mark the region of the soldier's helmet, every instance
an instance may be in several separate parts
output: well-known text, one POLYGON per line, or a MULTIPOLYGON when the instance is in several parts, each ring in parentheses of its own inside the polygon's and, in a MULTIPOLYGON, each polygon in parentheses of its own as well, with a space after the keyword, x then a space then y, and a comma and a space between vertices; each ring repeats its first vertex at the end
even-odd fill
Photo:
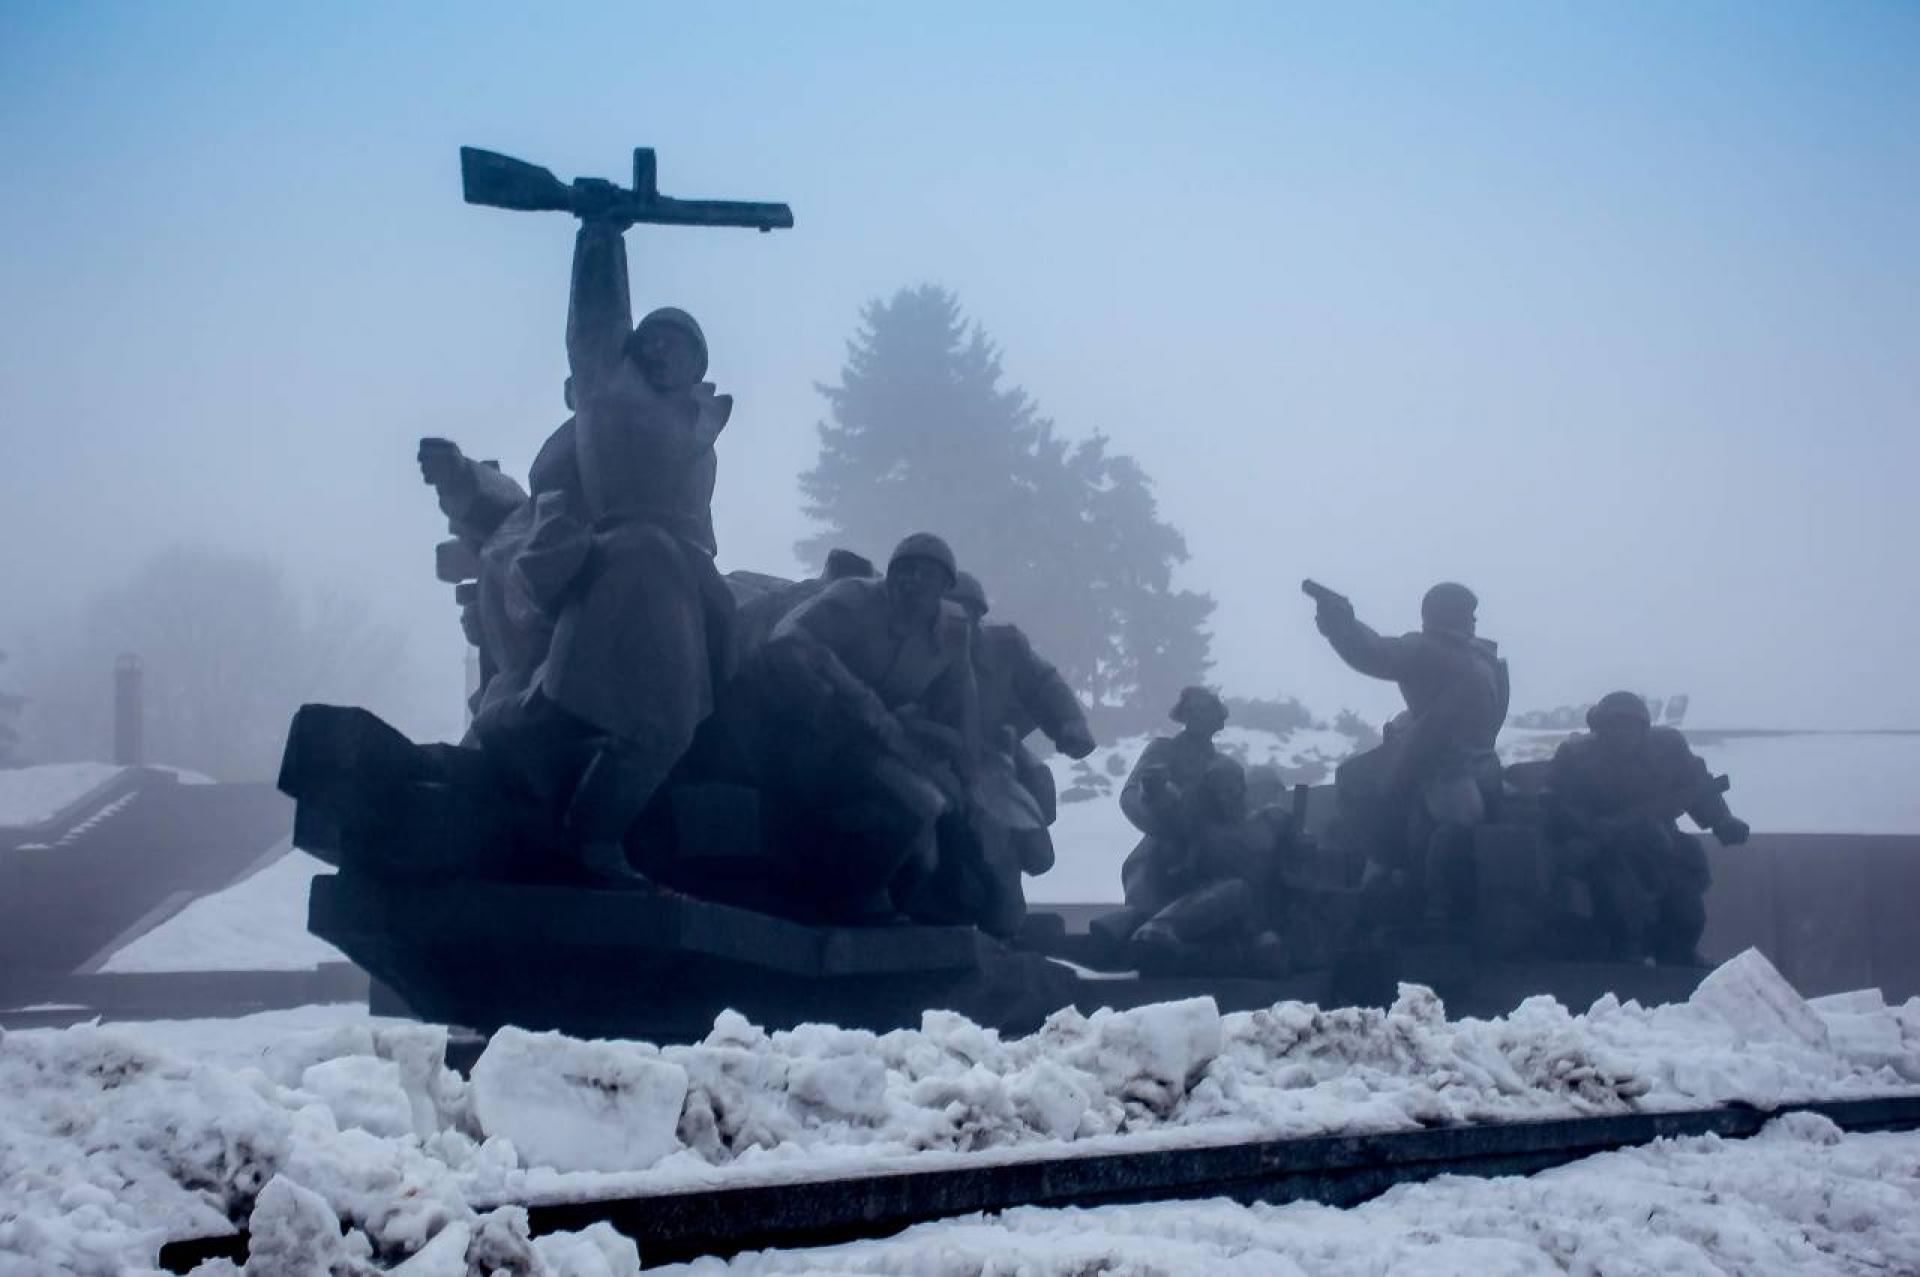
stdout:
POLYGON ((1168 717, 1177 724, 1199 726, 1211 724, 1216 730, 1227 722, 1228 712, 1224 702, 1210 689, 1197 685, 1183 688, 1168 717))
POLYGON ((1647 704, 1640 696, 1630 691, 1616 691, 1604 695, 1586 714, 1586 723, 1591 730, 1598 731, 1610 726, 1632 726, 1647 727, 1651 725, 1651 717, 1647 704))
POLYGON ((950 547, 940 536, 926 532, 916 532, 905 537, 895 548, 889 560, 889 570, 903 559, 918 557, 929 560, 939 565, 946 574, 949 590, 957 583, 958 575, 955 557, 950 547))
POLYGON ((625 349, 630 359, 638 355, 642 336, 651 326, 664 325, 677 328, 691 339, 698 353, 695 381, 703 381, 707 373, 709 361, 708 345, 703 332, 695 319, 686 311, 673 307, 662 307, 649 312, 637 325, 625 344, 625 349))
POLYGON ((1463 585, 1452 582, 1444 582, 1431 587, 1422 598, 1421 615, 1424 628, 1461 632, 1471 632, 1474 626, 1474 616, 1478 601, 1473 592, 1463 585))
POLYGON ((989 602, 982 585, 974 575, 961 570, 957 575, 956 583, 948 592, 947 597, 958 605, 976 620, 988 613, 990 609, 989 602))

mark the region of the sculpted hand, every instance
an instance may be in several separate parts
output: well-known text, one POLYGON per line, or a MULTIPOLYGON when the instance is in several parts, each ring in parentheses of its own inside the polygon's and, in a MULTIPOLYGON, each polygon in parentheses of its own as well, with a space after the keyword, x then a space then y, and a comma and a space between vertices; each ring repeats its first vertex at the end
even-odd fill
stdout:
POLYGON ((468 477, 463 454, 457 444, 447 439, 428 437, 420 440, 417 455, 417 459, 424 481, 435 488, 440 488, 450 483, 457 483, 468 477))
POLYGON ((1055 742, 1056 746, 1070 758, 1077 760, 1086 758, 1095 750, 1096 744, 1090 732, 1084 726, 1077 725, 1067 728, 1055 742))
POLYGON ((619 208, 626 193, 610 181, 596 178, 577 178, 573 184, 575 199, 575 215, 585 222, 606 223, 616 225, 623 230, 632 224, 630 217, 619 208))
POLYGON ((1748 823, 1737 818, 1729 818, 1712 826, 1712 832, 1718 842, 1724 846, 1736 846, 1747 842, 1751 832, 1748 823))
POLYGON ((1355 613, 1350 603, 1345 603, 1322 600, 1317 602, 1315 617, 1316 626, 1323 635, 1329 635, 1342 628, 1351 625, 1355 619, 1355 613))

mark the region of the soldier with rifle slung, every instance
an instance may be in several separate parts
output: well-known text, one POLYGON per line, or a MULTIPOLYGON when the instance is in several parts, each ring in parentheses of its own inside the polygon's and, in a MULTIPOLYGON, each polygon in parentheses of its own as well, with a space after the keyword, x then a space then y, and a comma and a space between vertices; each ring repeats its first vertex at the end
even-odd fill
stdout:
POLYGON ((1385 726, 1382 745, 1341 765, 1335 781, 1343 817, 1358 828, 1369 857, 1367 885, 1382 898, 1407 891, 1431 911, 1460 921, 1472 910, 1472 829, 1487 820, 1500 795, 1501 769, 1493 747, 1508 708, 1508 673, 1494 643, 1476 635, 1477 597, 1463 585, 1443 582, 1428 591, 1421 602, 1421 630, 1396 637, 1382 636, 1358 620, 1348 599, 1309 580, 1301 588, 1317 602, 1316 624, 1343 661, 1360 673, 1397 683, 1408 708, 1385 726))
POLYGON ((1691 965, 1701 963, 1695 949, 1705 924, 1704 894, 1712 878, 1699 840, 1682 832, 1676 822, 1684 812, 1725 846, 1745 843, 1749 826, 1732 814, 1723 796, 1727 781, 1713 776, 1677 729, 1652 726, 1648 707, 1638 695, 1620 690, 1604 697, 1587 714, 1588 733, 1561 744, 1548 768, 1548 829, 1562 873, 1588 885, 1596 919, 1613 959, 1691 965))

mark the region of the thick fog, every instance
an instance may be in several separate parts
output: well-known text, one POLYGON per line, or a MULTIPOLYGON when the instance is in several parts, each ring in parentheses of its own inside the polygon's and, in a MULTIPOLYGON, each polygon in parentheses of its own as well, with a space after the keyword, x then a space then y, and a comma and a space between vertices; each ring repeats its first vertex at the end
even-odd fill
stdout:
POLYGON ((0 8, 0 649, 0 690, 23 690, 100 601, 168 546, 241 553, 277 564, 288 597, 351 600, 355 651, 329 684, 424 734, 458 729, 464 643, 431 554, 445 527, 412 461, 417 438, 442 434, 520 474, 561 417, 569 218, 464 206, 456 149, 481 145, 575 174, 625 179, 634 145, 656 146, 666 194, 790 202, 792 232, 639 228, 629 234, 636 306, 683 305, 707 328, 714 380, 738 402, 720 446, 720 565, 791 574, 807 523, 796 487, 863 303, 926 280, 951 288, 1062 434, 1102 433, 1141 462, 1192 554, 1179 583, 1213 594, 1213 679, 1230 691, 1383 715, 1396 697, 1341 667, 1314 630, 1302 575, 1340 588, 1380 628, 1413 628, 1424 587, 1454 577, 1479 591, 1481 628, 1512 661, 1515 710, 1591 700, 1614 686, 1693 696, 1692 722, 1722 726, 1889 727, 1920 724, 1920 609, 1911 568, 1920 454, 1920 9, 1893 5, 1340 7, 880 6, 262 6, 201 4, 0 8))

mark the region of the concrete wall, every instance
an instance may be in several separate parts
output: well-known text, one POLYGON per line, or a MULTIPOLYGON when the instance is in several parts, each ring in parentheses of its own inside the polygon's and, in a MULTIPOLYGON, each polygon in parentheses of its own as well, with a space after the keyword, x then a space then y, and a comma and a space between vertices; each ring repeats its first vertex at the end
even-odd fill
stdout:
POLYGON ((1809 996, 1878 986, 1891 1002, 1920 994, 1920 835, 1756 834, 1745 847, 1721 848, 1705 838, 1715 880, 1708 898, 1708 924, 1701 948, 1705 957, 1718 962, 1750 946, 1762 950, 1802 993, 1809 996))

